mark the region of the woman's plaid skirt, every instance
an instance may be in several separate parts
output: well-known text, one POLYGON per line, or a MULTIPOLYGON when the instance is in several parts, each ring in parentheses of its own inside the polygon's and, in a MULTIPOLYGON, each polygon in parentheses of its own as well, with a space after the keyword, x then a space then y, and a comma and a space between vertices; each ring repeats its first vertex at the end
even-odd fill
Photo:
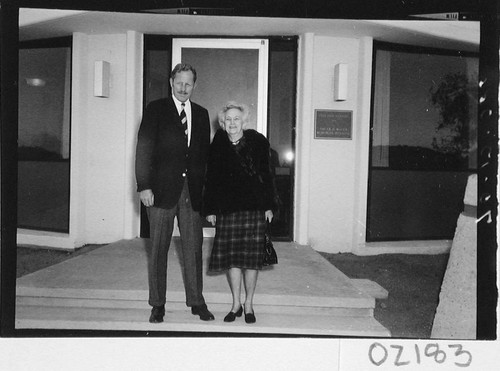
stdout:
POLYGON ((263 260, 264 243, 266 223, 264 211, 255 211, 242 211, 221 215, 217 215, 216 226, 216 234, 214 240, 209 266, 209 271, 222 271, 233 267, 245 269, 261 269, 263 260))

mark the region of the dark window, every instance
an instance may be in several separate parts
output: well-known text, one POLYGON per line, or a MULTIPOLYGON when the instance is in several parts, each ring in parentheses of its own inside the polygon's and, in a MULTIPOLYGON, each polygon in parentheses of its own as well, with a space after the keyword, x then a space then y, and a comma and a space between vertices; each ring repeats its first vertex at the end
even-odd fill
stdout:
POLYGON ((18 144, 18 227, 32 229, 65 232, 69 232, 69 190, 70 158, 71 48, 71 38, 21 42, 19 52, 19 121, 18 144))
POLYGON ((453 239, 457 218, 462 209, 462 201, 468 175, 477 170, 477 95, 478 57, 472 54, 385 44, 375 44, 374 61, 371 139, 367 234, 367 240, 453 239))

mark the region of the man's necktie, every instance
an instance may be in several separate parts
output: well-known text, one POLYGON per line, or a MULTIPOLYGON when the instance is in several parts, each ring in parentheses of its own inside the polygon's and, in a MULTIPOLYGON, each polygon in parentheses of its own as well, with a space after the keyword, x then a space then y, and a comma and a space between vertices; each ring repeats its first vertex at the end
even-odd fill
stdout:
POLYGON ((186 140, 187 142, 188 133, 187 120, 186 113, 184 109, 185 105, 185 103, 183 103, 181 104, 182 108, 180 114, 181 123, 184 130, 184 132, 186 140))

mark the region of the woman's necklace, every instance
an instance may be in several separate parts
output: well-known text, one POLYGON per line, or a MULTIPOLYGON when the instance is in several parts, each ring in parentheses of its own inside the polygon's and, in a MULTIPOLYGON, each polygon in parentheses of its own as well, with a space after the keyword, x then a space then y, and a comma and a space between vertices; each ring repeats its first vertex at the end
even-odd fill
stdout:
POLYGON ((243 137, 243 136, 238 139, 234 141, 230 138, 229 139, 232 145, 236 145, 240 142, 243 137))

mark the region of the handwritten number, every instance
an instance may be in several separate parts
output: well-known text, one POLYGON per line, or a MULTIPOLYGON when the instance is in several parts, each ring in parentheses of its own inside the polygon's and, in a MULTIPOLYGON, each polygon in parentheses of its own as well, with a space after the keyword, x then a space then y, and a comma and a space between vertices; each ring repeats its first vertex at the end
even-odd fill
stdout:
POLYGON ((418 344, 415 344, 415 353, 416 351, 417 364, 420 364, 421 363, 420 350, 418 344))
POLYGON ((468 367, 472 362, 472 355, 470 352, 466 351, 464 351, 461 344, 451 344, 453 345, 448 345, 449 348, 456 348, 455 355, 456 356, 458 357, 464 354, 468 355, 468 359, 466 363, 459 363, 455 362, 455 366, 456 365, 459 367, 468 367))
POLYGON ((387 359, 388 358, 388 354, 387 350, 382 344, 378 343, 372 343, 369 350, 369 356, 370 360, 374 365, 379 366, 384 363, 387 359), (384 352, 384 356, 378 362, 374 360, 373 355, 373 351, 375 348, 376 347, 380 347, 382 348, 384 352))
MULTIPOLYGON (((388 349, 380 343, 376 342, 371 344, 369 350, 369 358, 372 364, 376 366, 380 366, 386 362, 389 356, 388 349)), ((438 343, 431 343, 426 345, 424 351, 424 355, 429 358, 433 358, 435 363, 442 364, 447 360, 447 353, 442 349, 438 343)), ((452 344, 447 347, 455 350, 454 354, 455 358, 462 357, 460 363, 460 360, 454 362, 457 367, 467 367, 471 365, 472 361, 472 354, 468 351, 464 350, 462 344, 452 344)), ((408 365, 413 362, 409 360, 405 361, 402 360, 404 351, 404 346, 398 345, 390 345, 390 348, 394 349, 398 352, 395 355, 394 363, 395 367, 408 365)), ((416 363, 421 365, 421 351, 418 344, 414 344, 415 349, 416 363)))
POLYGON ((397 355, 396 356, 395 363, 394 361, 395 366, 402 366, 407 365, 411 362, 408 361, 404 362, 400 362, 401 356, 403 352, 403 346, 397 345, 391 345, 391 348, 397 349, 398 351, 397 355))
POLYGON ((436 343, 432 344, 428 344, 426 347, 424 352, 426 356, 430 357, 434 357, 435 362, 438 363, 443 363, 446 359, 446 353, 443 351, 439 349, 439 345, 436 343), (435 348, 435 350, 429 350, 433 348, 435 348))

